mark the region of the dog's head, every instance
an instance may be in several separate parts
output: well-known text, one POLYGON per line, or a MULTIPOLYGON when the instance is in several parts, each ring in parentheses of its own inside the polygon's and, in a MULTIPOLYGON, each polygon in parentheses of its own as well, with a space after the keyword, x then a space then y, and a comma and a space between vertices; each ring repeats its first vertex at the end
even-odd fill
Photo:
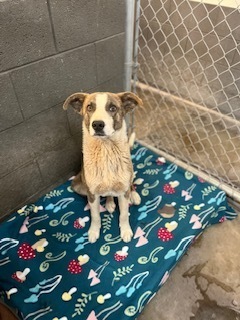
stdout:
POLYGON ((122 128, 124 120, 124 116, 129 112, 133 110, 137 105, 142 106, 142 100, 136 95, 130 92, 125 92, 116 94, 112 93, 104 92, 99 92, 90 94, 82 93, 75 93, 68 97, 64 103, 63 108, 66 110, 70 105, 79 113, 83 116, 84 124, 86 128, 91 136, 102 137, 108 137, 113 135, 114 133, 122 128))

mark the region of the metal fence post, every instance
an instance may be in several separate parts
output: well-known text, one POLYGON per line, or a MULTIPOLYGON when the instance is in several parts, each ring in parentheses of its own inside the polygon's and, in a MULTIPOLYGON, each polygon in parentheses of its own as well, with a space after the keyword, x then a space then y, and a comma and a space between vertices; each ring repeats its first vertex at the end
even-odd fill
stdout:
POLYGON ((126 2, 126 21, 125 42, 125 57, 124 88, 125 91, 130 91, 131 89, 132 65, 133 67, 133 45, 134 25, 134 18, 135 0, 125 0, 126 2))

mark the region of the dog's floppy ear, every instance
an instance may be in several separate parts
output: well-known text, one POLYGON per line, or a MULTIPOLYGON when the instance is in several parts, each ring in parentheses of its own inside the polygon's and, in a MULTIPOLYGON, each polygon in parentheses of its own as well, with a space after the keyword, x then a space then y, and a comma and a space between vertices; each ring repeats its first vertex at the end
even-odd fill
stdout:
POLYGON ((67 110, 69 106, 73 107, 74 110, 82 115, 82 109, 83 103, 86 98, 89 95, 86 93, 75 93, 71 95, 65 100, 65 101, 63 105, 63 109, 66 110, 67 110))
POLYGON ((123 93, 119 93, 118 96, 121 100, 122 101, 122 105, 126 113, 132 111, 134 108, 138 106, 142 107, 143 105, 142 100, 135 94, 131 92, 121 92, 123 93))

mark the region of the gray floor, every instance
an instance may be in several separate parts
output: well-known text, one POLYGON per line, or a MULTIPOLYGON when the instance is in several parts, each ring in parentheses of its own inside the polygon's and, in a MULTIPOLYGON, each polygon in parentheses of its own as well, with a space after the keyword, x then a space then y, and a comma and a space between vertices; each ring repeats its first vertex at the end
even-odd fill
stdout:
POLYGON ((239 217, 234 220, 210 227, 189 250, 173 271, 169 279, 159 291, 150 303, 146 306, 138 320, 208 320, 212 319, 223 320, 240 320, 240 249, 240 219, 239 217))

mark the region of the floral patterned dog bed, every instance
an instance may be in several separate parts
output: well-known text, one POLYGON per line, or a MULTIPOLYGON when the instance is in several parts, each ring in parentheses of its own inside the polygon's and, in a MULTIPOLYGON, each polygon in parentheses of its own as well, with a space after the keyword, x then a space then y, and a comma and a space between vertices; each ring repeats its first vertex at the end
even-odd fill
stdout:
POLYGON ((124 243, 119 236, 118 210, 112 214, 107 213, 104 207, 105 199, 101 202, 102 227, 100 240, 93 244, 89 244, 87 233, 90 221, 89 208, 86 198, 72 192, 70 180, 47 194, 34 204, 25 206, 0 225, 0 287, 2 298, 8 305, 18 310, 20 319, 31 320, 60 320, 81 319, 85 320, 126 319, 135 319, 149 301, 168 278, 171 271, 181 257, 206 227, 236 217, 234 211, 227 205, 225 192, 171 163, 141 145, 135 144, 132 154, 136 176, 134 183, 143 200, 140 206, 130 206, 130 221, 135 236, 129 244, 124 243))

